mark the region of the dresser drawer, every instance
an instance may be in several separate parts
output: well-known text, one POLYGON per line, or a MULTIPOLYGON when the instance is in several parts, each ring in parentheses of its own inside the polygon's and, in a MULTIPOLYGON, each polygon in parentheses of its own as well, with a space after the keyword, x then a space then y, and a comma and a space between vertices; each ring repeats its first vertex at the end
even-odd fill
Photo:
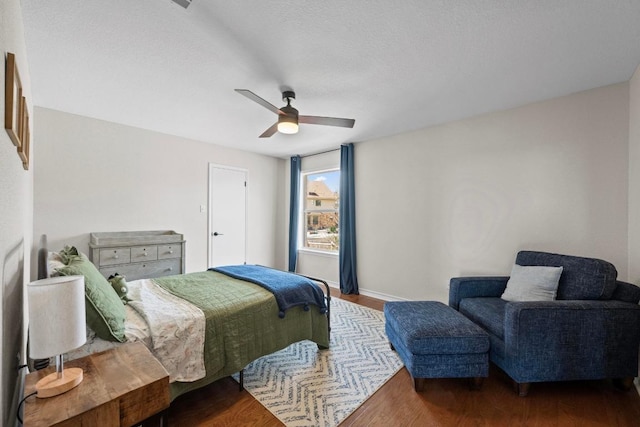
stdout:
POLYGON ((159 259, 182 258, 182 250, 181 252, 182 246, 177 244, 175 245, 158 245, 158 251, 157 258, 159 259))
POLYGON ((153 246, 135 247, 131 247, 131 262, 136 262, 153 261, 158 259, 158 247, 154 245, 153 246))
POLYGON ((125 277, 127 281, 137 280, 143 278, 152 278, 173 275, 182 274, 181 265, 181 259, 170 259, 137 263, 133 264, 107 267, 108 268, 100 268, 100 272, 106 277, 117 273, 125 277))
POLYGON ((114 265, 121 264, 125 264, 131 262, 131 252, 130 248, 111 248, 107 249, 101 249, 99 252, 99 266, 114 265))

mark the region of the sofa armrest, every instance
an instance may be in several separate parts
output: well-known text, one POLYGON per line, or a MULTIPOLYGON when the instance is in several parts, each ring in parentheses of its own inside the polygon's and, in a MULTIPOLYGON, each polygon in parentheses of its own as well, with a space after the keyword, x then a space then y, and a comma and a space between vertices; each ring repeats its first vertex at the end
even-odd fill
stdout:
POLYGON ((517 360, 522 367, 540 366, 547 370, 558 369, 549 377, 570 379, 570 369, 598 372, 601 378, 607 378, 610 373, 621 372, 622 367, 635 366, 637 375, 638 357, 638 348, 640 344, 640 305, 612 300, 603 301, 595 300, 557 300, 545 302, 508 302, 505 307, 504 332, 505 356, 517 360))
POLYGON ((486 277, 460 277, 451 279, 449 289, 449 306, 458 310, 460 301, 465 298, 482 297, 500 297, 504 291, 509 278, 508 276, 488 276, 486 277))
POLYGON ((633 284, 621 281, 616 281, 616 288, 611 298, 613 300, 618 300, 632 303, 637 304, 640 300, 640 287, 633 284))

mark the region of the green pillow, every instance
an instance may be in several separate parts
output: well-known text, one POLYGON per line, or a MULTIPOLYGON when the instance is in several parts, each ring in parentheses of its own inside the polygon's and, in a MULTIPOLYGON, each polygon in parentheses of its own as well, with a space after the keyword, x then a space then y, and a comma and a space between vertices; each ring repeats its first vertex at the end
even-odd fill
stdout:
POLYGON ((124 332, 125 310, 124 306, 118 295, 109 283, 89 260, 77 255, 68 255, 68 265, 54 269, 59 273, 66 276, 75 275, 82 275, 85 279, 85 294, 87 323, 97 336, 106 340, 122 342, 126 341, 124 332))

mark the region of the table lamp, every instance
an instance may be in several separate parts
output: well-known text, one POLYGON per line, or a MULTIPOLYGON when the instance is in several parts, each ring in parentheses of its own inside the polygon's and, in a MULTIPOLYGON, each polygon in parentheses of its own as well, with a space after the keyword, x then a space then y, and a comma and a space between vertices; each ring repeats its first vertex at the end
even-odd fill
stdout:
POLYGON ((64 369, 63 354, 81 346, 86 342, 86 328, 84 282, 84 276, 58 276, 39 280, 32 282, 27 285, 29 311, 29 354, 31 358, 38 359, 56 357, 56 372, 49 375, 38 381, 36 385, 37 397, 44 398, 59 395, 77 386, 83 380, 83 372, 81 368, 72 368, 64 369))

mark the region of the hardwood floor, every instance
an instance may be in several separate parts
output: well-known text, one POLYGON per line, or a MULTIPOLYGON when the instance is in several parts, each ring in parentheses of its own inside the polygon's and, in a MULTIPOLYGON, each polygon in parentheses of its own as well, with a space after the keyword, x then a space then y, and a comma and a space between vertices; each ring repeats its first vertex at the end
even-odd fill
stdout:
MULTIPOLYGON (((614 388, 609 381, 594 381, 543 383, 533 383, 528 397, 520 399, 514 391, 510 379, 495 366, 491 366, 489 378, 485 379, 481 391, 470 391, 465 379, 432 379, 427 381, 423 392, 416 393, 406 369, 401 370, 368 400, 342 423, 342 427, 357 426, 578 426, 640 426, 640 397, 634 387, 629 392, 622 392, 614 388)), ((169 408, 169 424, 173 426, 282 426, 281 422, 252 397, 246 390, 239 393, 237 383, 228 377, 206 387, 177 398, 169 408)), ((382 311, 384 301, 365 296, 340 295, 339 290, 331 295, 382 311)))

